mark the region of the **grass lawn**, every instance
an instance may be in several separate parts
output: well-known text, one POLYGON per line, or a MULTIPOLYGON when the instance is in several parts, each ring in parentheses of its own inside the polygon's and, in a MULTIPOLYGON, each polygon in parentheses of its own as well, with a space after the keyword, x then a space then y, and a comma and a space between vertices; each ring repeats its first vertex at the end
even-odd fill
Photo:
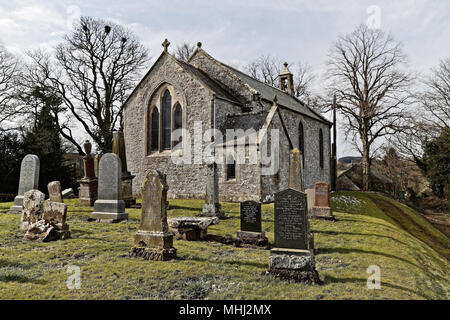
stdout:
MULTIPOLYGON (((268 265, 269 250, 238 248, 218 243, 174 240, 178 259, 166 262, 153 262, 129 257, 128 253, 133 243, 133 236, 139 227, 140 209, 127 209, 130 220, 116 224, 105 224, 86 221, 92 208, 78 207, 78 200, 65 200, 69 206, 68 221, 72 234, 72 239, 47 243, 41 243, 22 240, 24 232, 19 230, 20 215, 0 213, 0 298, 5 299, 368 299, 448 299, 450 284, 449 276, 450 266, 448 259, 450 244, 449 239, 411 209, 380 195, 349 192, 332 194, 331 202, 337 222, 311 220, 311 228, 315 235, 316 259, 317 270, 324 281, 323 285, 308 285, 281 281, 262 275, 268 265), (378 265, 381 269, 381 290, 367 290, 366 282, 369 275, 366 271, 370 265, 378 265), (69 290, 65 284, 69 276, 67 269, 71 264, 81 267, 81 290, 69 290)), ((209 233, 221 235, 230 234, 234 236, 239 228, 239 204, 223 203, 224 210, 231 217, 208 229, 209 233)), ((170 200, 169 216, 195 215, 201 211, 203 201, 193 200, 170 200)), ((263 228, 273 242, 273 205, 263 205, 263 228)), ((6 212, 11 203, 0 203, 0 211, 6 212)))

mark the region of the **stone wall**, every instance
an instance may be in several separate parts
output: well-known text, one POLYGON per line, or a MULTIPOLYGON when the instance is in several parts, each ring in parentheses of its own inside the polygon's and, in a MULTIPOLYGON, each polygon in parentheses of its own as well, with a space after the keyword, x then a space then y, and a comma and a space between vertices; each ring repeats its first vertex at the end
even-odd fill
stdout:
MULTIPOLYGON (((163 54, 130 98, 124 110, 124 132, 128 164, 128 168, 136 177, 133 182, 133 193, 138 196, 147 170, 157 169, 166 174, 169 187, 168 197, 191 198, 203 199, 205 195, 206 165, 204 161, 195 164, 194 157, 201 154, 210 143, 204 140, 201 145, 194 145, 194 121, 202 121, 202 135, 211 125, 211 106, 212 92, 186 70, 169 55, 163 54), (159 94, 167 88, 171 92, 173 106, 178 100, 183 108, 183 128, 187 129, 192 139, 191 150, 173 151, 178 158, 191 154, 190 164, 174 164, 171 150, 147 154, 147 118, 148 108, 159 105, 159 94)), ((281 171, 275 175, 261 176, 260 164, 248 164, 248 146, 246 147, 247 165, 236 164, 236 179, 226 181, 226 166, 218 164, 220 201, 229 201, 262 200, 287 187, 288 181, 290 146, 282 128, 279 115, 275 113, 268 129, 279 129, 281 145, 279 162, 281 171)), ((302 120, 305 131, 305 170, 304 180, 305 188, 312 188, 317 181, 330 182, 330 133, 327 125, 294 112, 280 108, 280 111, 294 146, 298 146, 298 122, 302 120), (324 169, 319 167, 319 128, 322 128, 324 137, 324 169)), ((233 82, 237 78, 215 63, 209 64, 210 60, 205 53, 194 56, 195 64, 203 67, 208 66, 209 75, 217 69, 216 79, 224 82, 229 81, 238 95, 248 103, 252 93, 249 88, 233 82)), ((222 127, 227 115, 242 112, 241 107, 227 101, 216 99, 216 128, 222 127)), ((271 104, 267 102, 263 105, 270 110, 271 104)), ((183 139, 185 148, 188 140, 183 139)))
MULTIPOLYGON (((152 68, 149 75, 144 80, 128 102, 124 112, 124 133, 129 171, 136 176, 133 182, 133 193, 138 195, 147 171, 153 169, 159 170, 167 175, 167 181, 169 185, 169 197, 179 194, 188 197, 197 197, 205 192, 203 183, 206 172, 201 164, 193 164, 193 158, 190 165, 175 165, 171 159, 172 151, 157 152, 147 155, 146 144, 147 144, 146 123, 147 108, 154 104, 155 91, 166 84, 170 84, 174 91, 176 96, 182 100, 183 116, 183 124, 193 138, 194 132, 194 121, 202 121, 202 132, 209 128, 211 121, 211 105, 212 93, 207 89, 189 73, 184 70, 173 58, 167 55, 163 55, 152 68)), ((206 143, 193 150, 192 154, 199 153, 206 143)), ((181 156, 180 151, 175 151, 181 156)))

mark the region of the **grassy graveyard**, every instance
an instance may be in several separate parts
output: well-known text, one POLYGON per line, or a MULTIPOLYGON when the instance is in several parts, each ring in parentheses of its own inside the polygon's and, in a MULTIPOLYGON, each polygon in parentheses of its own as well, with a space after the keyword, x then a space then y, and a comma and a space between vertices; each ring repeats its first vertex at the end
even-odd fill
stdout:
MULTIPOLYGON (((139 226, 140 209, 128 209, 129 221, 116 224, 105 224, 86 221, 92 208, 80 207, 77 199, 65 201, 69 206, 68 221, 73 236, 70 240, 41 243, 22 240, 24 232, 19 230, 20 215, 5 214, 12 203, 0 203, 0 298, 5 299, 447 299, 450 286, 450 241, 416 212, 406 206, 380 195, 349 192, 340 192, 331 196, 331 202, 337 221, 333 222, 316 220, 311 220, 311 228, 315 235, 316 267, 324 284, 319 286, 285 282, 263 275, 268 265, 269 250, 240 248, 212 242, 194 242, 174 240, 174 246, 177 250, 178 259, 166 262, 145 261, 127 256, 133 243, 133 237, 139 226), (69 290, 66 285, 68 265, 75 265, 81 268, 81 290, 69 290), (378 265, 381 269, 381 290, 368 290, 366 284, 369 274, 365 272, 370 265, 378 265)), ((235 236, 239 226, 239 204, 223 203, 223 207, 230 218, 208 229, 210 234, 235 236)), ((194 200, 170 200, 169 217, 199 214, 204 201, 194 200)), ((273 205, 262 205, 263 229, 273 242, 273 205)))

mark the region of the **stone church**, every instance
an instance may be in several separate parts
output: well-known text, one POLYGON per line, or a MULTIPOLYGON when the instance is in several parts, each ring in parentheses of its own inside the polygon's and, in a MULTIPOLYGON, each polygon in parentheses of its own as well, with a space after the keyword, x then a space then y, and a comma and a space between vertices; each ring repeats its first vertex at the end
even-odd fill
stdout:
MULTIPOLYGON (((123 110, 123 124, 128 168, 136 177, 133 183, 133 193, 139 194, 146 171, 156 169, 166 174, 169 187, 168 196, 172 198, 190 198, 205 199, 206 162, 199 163, 193 158, 211 145, 211 141, 203 141, 199 144, 186 137, 172 137, 173 130, 182 129, 193 138, 199 122, 203 133, 212 127, 225 133, 227 129, 244 130, 253 129, 258 135, 258 139, 244 141, 245 163, 229 160, 230 153, 226 153, 227 163, 218 163, 220 201, 269 201, 275 193, 286 188, 288 183, 290 150, 297 147, 303 153, 304 188, 312 188, 317 181, 330 182, 331 143, 330 138, 331 123, 294 96, 293 76, 286 65, 279 77, 279 89, 265 84, 240 71, 217 60, 207 53, 198 42, 197 48, 187 62, 178 60, 168 52, 166 39, 162 53, 125 102, 123 110), (277 129, 279 133, 278 171, 271 174, 263 174, 261 141, 265 138, 270 146, 272 129, 277 129), (171 158, 181 156, 188 151, 193 160, 188 164, 175 163, 171 158), (257 161, 248 161, 250 148, 258 152, 257 161)), ((236 141, 228 141, 224 138, 222 143, 214 143, 215 148, 238 148, 236 141)))

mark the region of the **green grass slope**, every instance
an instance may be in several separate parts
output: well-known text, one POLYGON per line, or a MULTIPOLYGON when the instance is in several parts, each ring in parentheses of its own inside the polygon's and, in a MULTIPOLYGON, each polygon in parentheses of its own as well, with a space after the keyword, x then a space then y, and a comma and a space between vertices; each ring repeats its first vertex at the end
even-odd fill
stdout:
MULTIPOLYGON (((315 235, 317 269, 325 284, 311 286, 304 284, 283 282, 261 274, 267 270, 269 251, 261 249, 239 248, 218 243, 174 240, 174 245, 177 249, 178 259, 166 262, 154 262, 131 258, 127 255, 133 243, 133 236, 139 227, 140 210, 128 209, 130 220, 116 224, 103 224, 86 221, 91 209, 77 206, 77 200, 66 201, 69 206, 68 222, 72 232, 72 239, 47 243, 35 243, 22 240, 24 232, 18 230, 20 215, 0 213, 0 298, 5 299, 366 299, 448 299, 450 264, 445 257, 448 253, 448 239, 430 225, 415 212, 397 203, 393 203, 398 210, 388 205, 391 200, 375 194, 349 193, 340 193, 332 195, 332 205, 338 220, 334 222, 311 220, 311 228, 315 235), (366 285, 368 276, 367 267, 377 264, 381 269, 381 290, 369 290, 366 285), (69 290, 66 285, 69 275, 66 271, 71 264, 81 267, 81 289, 69 290)), ((224 209, 231 218, 209 228, 209 233, 221 235, 230 234, 234 236, 239 227, 239 204, 223 203, 224 209)), ((203 202, 195 200, 171 200, 170 216, 194 215, 200 212, 203 202)), ((273 205, 263 205, 263 228, 273 242, 273 205)), ((6 211, 12 203, 0 203, 0 211, 6 211)))

